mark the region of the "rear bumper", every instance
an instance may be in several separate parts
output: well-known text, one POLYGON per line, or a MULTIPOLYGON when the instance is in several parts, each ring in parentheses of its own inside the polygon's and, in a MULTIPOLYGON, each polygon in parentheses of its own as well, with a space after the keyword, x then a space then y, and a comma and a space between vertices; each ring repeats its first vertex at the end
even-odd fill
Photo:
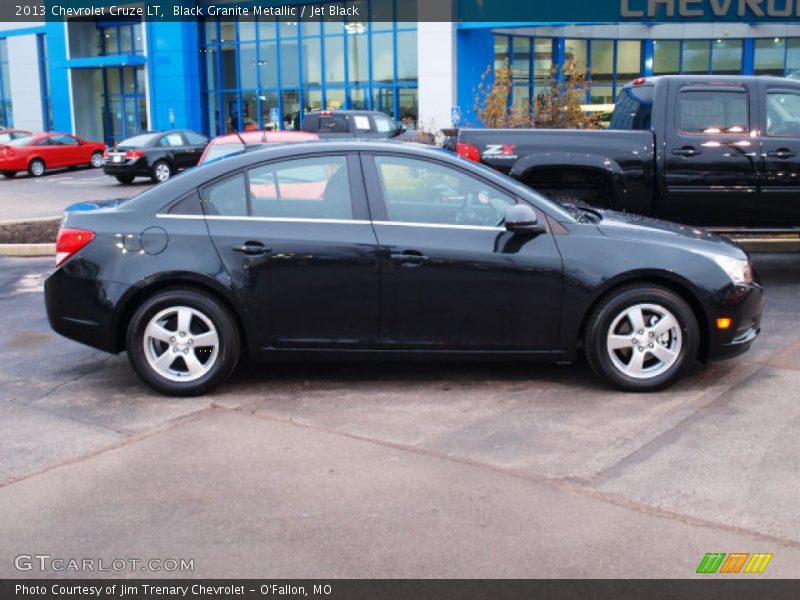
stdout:
MULTIPOLYGON (((45 301, 47 317, 53 330, 63 336, 83 344, 111 353, 120 352, 120 341, 116 333, 116 314, 115 307, 126 286, 68 275, 66 267, 56 270, 45 282, 45 301)), ((81 268, 80 261, 73 261, 64 266, 71 268, 81 268)))
POLYGON ((138 159, 134 161, 130 160, 122 163, 114 163, 106 162, 103 168, 104 174, 112 176, 150 176, 150 170, 145 160, 138 159))
POLYGON ((748 350, 761 331, 761 322, 763 310, 763 289, 758 283, 754 284, 731 286, 716 299, 715 306, 709 325, 711 331, 708 358, 712 360, 728 359, 742 354, 748 350), (732 324, 728 330, 720 331, 717 327, 716 320, 722 317, 731 318, 732 324))

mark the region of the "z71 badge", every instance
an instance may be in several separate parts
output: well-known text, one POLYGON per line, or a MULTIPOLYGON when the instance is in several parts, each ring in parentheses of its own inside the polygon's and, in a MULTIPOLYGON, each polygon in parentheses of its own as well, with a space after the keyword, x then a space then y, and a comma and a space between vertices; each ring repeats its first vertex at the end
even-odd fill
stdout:
POLYGON ((516 144, 490 144, 485 146, 485 149, 483 153, 483 158, 489 157, 507 159, 517 159, 518 157, 515 152, 516 144))

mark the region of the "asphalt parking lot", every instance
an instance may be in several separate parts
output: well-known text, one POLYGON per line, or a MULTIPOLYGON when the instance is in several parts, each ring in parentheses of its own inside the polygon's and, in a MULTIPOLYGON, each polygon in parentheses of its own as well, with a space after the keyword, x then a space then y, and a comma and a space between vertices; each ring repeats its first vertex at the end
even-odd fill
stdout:
MULTIPOLYGON (((706 552, 769 552, 775 555, 762 577, 800 576, 800 301, 800 256, 760 255, 756 262, 767 289, 764 331, 748 355, 700 370, 668 391, 650 395, 616 393, 600 383, 585 365, 463 364, 299 365, 244 368, 212 395, 192 400, 158 397, 137 380, 124 357, 99 353, 54 335, 47 326, 41 290, 51 259, 0 259, 0 515, 0 577, 82 576, 78 574, 14 570, 14 556, 39 553, 64 558, 193 558, 195 571, 177 576, 218 577, 690 577, 706 552)), ((149 572, 122 575, 173 576, 177 573, 149 572)))
POLYGON ((71 170, 63 169, 51 171, 38 178, 32 177, 25 173, 20 173, 13 179, 0 178, 0 221, 60 216, 65 207, 76 202, 133 196, 152 186, 151 180, 144 178, 137 178, 132 185, 121 185, 112 177, 105 175, 102 170, 85 167, 81 167, 71 170))

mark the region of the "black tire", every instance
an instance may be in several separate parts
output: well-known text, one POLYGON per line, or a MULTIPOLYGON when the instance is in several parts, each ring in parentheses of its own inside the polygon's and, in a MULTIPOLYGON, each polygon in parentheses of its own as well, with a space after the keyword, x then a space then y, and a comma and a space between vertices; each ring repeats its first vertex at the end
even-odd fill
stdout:
POLYGON ((588 362, 598 376, 612 385, 626 391, 649 392, 663 389, 675 383, 697 356, 700 339, 700 333, 695 315, 685 300, 671 290, 655 285, 639 284, 615 290, 602 300, 589 316, 585 330, 584 349, 588 362), (656 313, 644 310, 646 329, 631 330, 632 321, 622 315, 631 308, 635 312, 642 305, 659 307, 675 318, 677 326, 661 338, 651 335, 648 320, 659 318, 656 313), (674 343, 671 362, 659 360, 649 349, 660 343, 658 339, 669 339, 664 348, 674 343), (608 348, 609 336, 613 332, 621 341, 623 337, 631 336, 631 347, 613 351, 608 348), (621 368, 628 359, 627 367, 633 367, 636 352, 643 353, 641 366, 653 373, 639 372, 639 377, 628 375, 631 371, 621 368))
POLYGON ((35 177, 39 177, 43 175, 46 170, 46 166, 43 160, 39 159, 33 159, 28 166, 28 172, 30 176, 35 177))
MULTIPOLYGON (((156 294, 145 301, 135 312, 130 320, 126 334, 126 345, 129 361, 135 371, 145 383, 160 393, 172 396, 191 396, 202 395, 227 380, 236 368, 240 353, 240 334, 235 320, 223 303, 211 295, 198 290, 186 289, 170 289, 156 294), (174 307, 187 307, 200 313, 212 323, 218 336, 217 353, 208 371, 198 378, 190 381, 176 381, 162 375, 151 363, 145 348, 145 331, 153 318, 164 312, 168 312, 174 307)), ((165 354, 175 349, 169 341, 162 344, 166 347, 165 354)), ((184 367, 188 371, 188 363, 174 363, 170 366, 184 367)), ((176 359, 181 359, 180 349, 175 354, 176 359)), ((157 358, 161 358, 163 353, 159 352, 157 358)), ((190 336, 200 335, 190 332, 190 336)))
POLYGON ((172 176, 173 172, 172 166, 168 162, 164 160, 158 160, 153 166, 151 172, 151 178, 154 182, 158 183, 162 183, 168 180, 172 176), (166 178, 160 179, 158 173, 163 170, 167 173, 166 178))
POLYGON ((133 183, 135 176, 131 175, 122 175, 120 176, 116 176, 117 181, 122 184, 127 185, 129 185, 133 183))
POLYGON ((16 176, 16 172, 14 171, 3 171, 2 173, 4 177, 9 178, 13 178, 16 176))

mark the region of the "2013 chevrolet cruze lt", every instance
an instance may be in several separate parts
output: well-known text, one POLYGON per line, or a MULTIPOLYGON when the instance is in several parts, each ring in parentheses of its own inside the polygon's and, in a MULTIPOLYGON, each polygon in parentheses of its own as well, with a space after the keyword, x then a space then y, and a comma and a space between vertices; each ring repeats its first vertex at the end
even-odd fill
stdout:
POLYGON ((51 327, 69 338, 112 353, 126 351, 134 369, 151 387, 170 395, 203 394, 229 377, 242 356, 255 360, 382 356, 389 358, 440 355, 486 359, 497 358, 572 361, 582 347, 593 369, 606 381, 628 391, 658 390, 674 382, 689 363, 734 355, 748 349, 761 327, 762 291, 746 254, 735 244, 700 230, 619 213, 562 207, 490 169, 439 150, 408 144, 348 141, 302 143, 259 150, 200 167, 127 201, 89 211, 67 212, 57 242, 57 267, 44 288, 51 327))

